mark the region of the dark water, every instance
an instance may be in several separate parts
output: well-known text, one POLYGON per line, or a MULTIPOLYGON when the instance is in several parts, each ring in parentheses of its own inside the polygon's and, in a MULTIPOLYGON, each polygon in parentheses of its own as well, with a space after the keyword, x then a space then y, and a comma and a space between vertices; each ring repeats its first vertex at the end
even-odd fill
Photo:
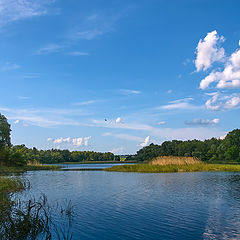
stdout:
MULTIPOLYGON (((74 216, 72 224, 73 239, 187 239, 240 239, 240 173, 181 173, 153 174, 127 173, 96 171, 72 171, 49 171, 29 172, 24 176, 31 181, 32 188, 23 197, 28 197, 30 193, 36 197, 43 193, 47 195, 48 199, 51 203, 57 202, 66 202, 66 200, 71 200, 74 207, 74 216)), ((61 219, 56 219, 56 222, 61 222, 61 219)))

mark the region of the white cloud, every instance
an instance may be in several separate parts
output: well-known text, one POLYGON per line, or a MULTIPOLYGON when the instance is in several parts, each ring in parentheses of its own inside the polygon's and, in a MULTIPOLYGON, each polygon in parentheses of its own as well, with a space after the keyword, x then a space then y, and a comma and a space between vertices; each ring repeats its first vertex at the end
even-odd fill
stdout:
POLYGON ((57 53, 63 49, 64 47, 65 49, 65 46, 57 44, 49 44, 37 50, 36 53, 38 55, 42 55, 46 54, 57 53))
POLYGON ((60 138, 53 140, 54 145, 55 144, 66 143, 70 143, 71 139, 70 137, 64 138, 60 137, 62 138, 60 138))
POLYGON ((72 141, 73 145, 79 147, 83 145, 86 146, 88 146, 88 143, 91 138, 91 136, 89 136, 87 137, 82 138, 82 137, 72 139, 72 141))
POLYGON ((78 147, 82 145, 83 138, 74 138, 72 141, 73 145, 78 147))
POLYGON ((69 138, 71 137, 63 138, 63 137, 55 139, 51 138, 48 138, 47 141, 52 142, 55 144, 59 145, 64 144, 69 144, 66 146, 70 146, 72 145, 77 147, 84 146, 88 146, 88 143, 91 137, 92 136, 87 136, 89 137, 83 137, 85 138, 80 137, 76 138, 69 138))
POLYGON ((147 146, 147 144, 148 144, 150 140, 150 136, 147 136, 144 141, 144 142, 139 145, 143 147, 147 146))
POLYGON ((20 68, 21 66, 20 65, 9 62, 7 62, 1 65, 3 66, 0 67, 0 71, 7 71, 16 70, 20 68))
POLYGON ((225 104, 225 108, 232 109, 230 108, 234 108, 240 106, 240 97, 233 97, 228 100, 227 101, 225 104))
POLYGON ((112 136, 116 138, 130 141, 140 142, 144 141, 144 139, 140 137, 127 134, 121 133, 114 133, 106 132, 108 133, 104 133, 103 136, 112 136))
POLYGON ((136 95, 141 94, 141 91, 137 90, 129 89, 120 89, 119 92, 124 95, 136 95))
POLYGON ((74 51, 75 52, 70 52, 69 55, 74 56, 90 56, 90 54, 86 52, 74 51))
POLYGON ((114 154, 122 154, 123 153, 125 148, 123 147, 118 147, 120 148, 115 148, 109 151, 112 152, 114 154))
POLYGON ((176 100, 174 101, 170 101, 169 104, 158 107, 157 109, 165 109, 169 110, 176 109, 196 109, 201 108, 201 106, 197 106, 190 103, 190 101, 192 101, 195 99, 191 98, 185 98, 183 99, 176 100))
POLYGON ((219 48, 218 45, 225 40, 224 39, 223 36, 219 37, 216 30, 213 31, 208 33, 204 40, 200 39, 200 40, 197 47, 195 64, 197 71, 203 70, 207 70, 216 61, 221 61, 224 59, 225 55, 225 51, 223 48, 219 48))
POLYGON ((90 100, 86 101, 74 103, 74 105, 84 106, 85 105, 90 105, 101 101, 99 100, 90 100))
POLYGON ((229 58, 225 58, 225 65, 223 70, 219 71, 218 69, 214 69, 210 74, 200 81, 200 88, 204 90, 204 89, 208 88, 211 84, 215 82, 217 83, 216 87, 220 89, 231 88, 240 88, 240 49, 237 49, 229 58))
POLYGON ((90 30, 85 30, 81 31, 81 30, 76 32, 74 38, 77 39, 91 40, 97 37, 98 36, 102 35, 104 32, 102 30, 96 29, 88 29, 90 30))
POLYGON ((121 123, 121 118, 119 117, 114 121, 117 123, 121 123))
POLYGON ((96 38, 114 30, 114 26, 116 21, 122 17, 122 13, 116 13, 111 16, 96 14, 92 14, 81 20, 81 24, 76 28, 74 29, 70 35, 71 40, 92 40, 96 38))
POLYGON ((2 27, 7 24, 11 22, 14 22, 19 20, 48 14, 49 13, 49 9, 48 8, 51 4, 55 2, 55 0, 0 0, 0 27, 2 27))
POLYGON ((208 100, 207 100, 205 104, 207 109, 212 110, 218 110, 220 109, 222 104, 218 101, 220 93, 216 93, 214 94, 213 94, 212 98, 208 100))
POLYGON ((87 146, 88 146, 88 143, 91 138, 91 136, 87 136, 89 137, 85 137, 84 140, 84 145, 87 146))
POLYGON ((16 119, 20 120, 24 123, 22 124, 32 125, 40 127, 47 127, 45 128, 55 127, 61 125, 83 126, 88 126, 91 124, 87 123, 81 122, 74 120, 73 115, 74 117, 78 116, 82 116, 89 115, 89 113, 85 112, 80 109, 67 109, 47 108, 43 109, 25 108, 21 109, 13 108, 8 108, 0 107, 0 111, 1 111, 11 120, 16 120, 16 119))
POLYGON ((26 100, 30 99, 30 97, 24 96, 19 96, 18 99, 22 100, 26 100))
POLYGON ((218 124, 220 120, 218 118, 214 118, 216 119, 211 120, 195 119, 189 122, 186 122, 187 125, 200 125, 202 126, 207 125, 205 126, 210 125, 214 125, 218 124))
POLYGON ((221 96, 219 92, 212 94, 212 98, 206 101, 205 106, 206 104, 207 109, 212 110, 230 109, 232 109, 240 106, 240 96, 236 94, 226 95, 221 96))

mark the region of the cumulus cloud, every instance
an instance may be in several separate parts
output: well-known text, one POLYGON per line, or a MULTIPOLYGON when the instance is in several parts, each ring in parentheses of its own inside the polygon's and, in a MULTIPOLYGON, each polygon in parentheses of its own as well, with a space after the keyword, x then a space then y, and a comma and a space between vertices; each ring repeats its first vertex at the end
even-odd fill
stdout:
POLYGON ((84 145, 84 146, 88 146, 88 143, 91 137, 92 136, 89 136, 87 137, 82 138, 82 137, 72 139, 72 141, 73 145, 78 147, 84 145))
POLYGON ((232 94, 228 96, 222 95, 218 92, 212 94, 212 98, 208 99, 205 104, 207 109, 217 111, 215 110, 228 109, 232 109, 240 106, 240 96, 236 94, 232 94))
POLYGON ((119 117, 114 121, 117 123, 121 123, 121 118, 119 117))
POLYGON ((225 51, 223 48, 219 48, 218 45, 222 42, 224 41, 224 37, 218 35, 216 30, 213 31, 208 33, 204 39, 199 41, 196 51, 196 57, 195 64, 197 71, 203 70, 207 70, 216 61, 221 61, 224 59, 225 55, 225 51))
POLYGON ((81 146, 82 144, 83 138, 74 138, 72 141, 73 145, 76 146, 81 146))
POLYGON ((80 137, 76 138, 66 137, 68 138, 63 138, 63 137, 55 139, 51 138, 48 138, 47 141, 52 142, 55 144, 59 145, 60 144, 65 144, 72 145, 77 147, 84 146, 88 146, 88 143, 91 137, 92 136, 87 136, 89 137, 83 137, 85 138, 80 137))
MULTIPOLYGON (((211 41, 209 40, 211 44, 207 44, 214 47, 209 50, 207 46, 206 48, 208 51, 200 56, 204 55, 207 59, 199 61, 199 54, 197 54, 196 62, 197 71, 204 70, 212 66, 213 61, 211 57, 216 55, 224 62, 224 66, 222 70, 217 69, 213 69, 205 78, 201 80, 200 85, 200 89, 204 90, 209 87, 212 83, 216 82, 216 88, 221 89, 232 88, 232 89, 236 88, 240 88, 240 49, 238 49, 232 53, 230 57, 225 57, 225 52, 223 48, 217 48, 216 42, 221 40, 222 37, 218 37, 216 30, 206 36, 210 36, 211 41)), ((200 44, 202 44, 202 40, 200 40, 200 44)), ((200 59, 204 59, 201 56, 200 59)), ((219 59, 214 57, 213 59, 219 59)), ((240 45, 240 40, 239 43, 240 45)))
POLYGON ((91 138, 91 136, 86 137, 84 139, 84 143, 82 143, 86 146, 88 146, 88 143, 91 138))
POLYGON ((191 121, 187 122, 185 122, 185 124, 190 125, 200 125, 202 126, 207 125, 205 126, 210 125, 214 125, 218 124, 220 120, 218 118, 214 118, 216 119, 211 120, 195 119, 191 121))
POLYGON ((53 140, 53 143, 55 144, 66 143, 64 142, 69 143, 70 143, 71 139, 70 141, 70 137, 64 138, 60 137, 62 138, 60 138, 53 140))
POLYGON ((139 145, 143 147, 147 146, 147 144, 148 144, 150 140, 150 136, 147 136, 144 141, 144 142, 139 145))

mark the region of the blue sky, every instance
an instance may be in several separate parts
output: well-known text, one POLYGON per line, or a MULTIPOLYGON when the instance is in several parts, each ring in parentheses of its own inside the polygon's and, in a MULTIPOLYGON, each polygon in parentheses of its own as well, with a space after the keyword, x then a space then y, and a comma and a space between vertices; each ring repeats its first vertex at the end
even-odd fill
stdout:
POLYGON ((166 140, 179 139, 204 139, 214 137, 223 137, 227 132, 239 127, 240 90, 240 54, 239 47, 240 33, 239 16, 240 2, 236 0, 223 1, 219 0, 131 0, 127 1, 113 0, 104 1, 58 0, 0 0, 0 82, 1 86, 0 103, 0 112, 6 116, 12 126, 12 144, 25 144, 29 147, 35 146, 40 149, 55 148, 77 150, 112 151, 117 154, 135 153, 139 149, 153 142, 159 144, 166 140))

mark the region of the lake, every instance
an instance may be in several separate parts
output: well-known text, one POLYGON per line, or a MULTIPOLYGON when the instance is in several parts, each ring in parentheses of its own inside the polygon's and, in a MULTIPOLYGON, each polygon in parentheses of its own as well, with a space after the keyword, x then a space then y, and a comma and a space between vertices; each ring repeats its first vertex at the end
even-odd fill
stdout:
MULTIPOLYGON (((240 173, 213 172, 203 173, 165 173, 161 174, 109 172, 101 171, 80 171, 72 169, 72 171, 37 171, 25 173, 23 177, 29 179, 32 189, 22 192, 20 197, 27 198, 31 195, 37 197, 44 193, 52 205, 57 202, 63 204, 70 200, 73 204, 74 214, 72 222, 73 240, 86 239, 206 239, 240 239, 240 173)), ((65 165, 64 168, 100 168, 112 166, 103 164, 90 164, 92 166, 82 165, 65 165)), ((56 216, 55 221, 60 224, 62 219, 56 216)))

